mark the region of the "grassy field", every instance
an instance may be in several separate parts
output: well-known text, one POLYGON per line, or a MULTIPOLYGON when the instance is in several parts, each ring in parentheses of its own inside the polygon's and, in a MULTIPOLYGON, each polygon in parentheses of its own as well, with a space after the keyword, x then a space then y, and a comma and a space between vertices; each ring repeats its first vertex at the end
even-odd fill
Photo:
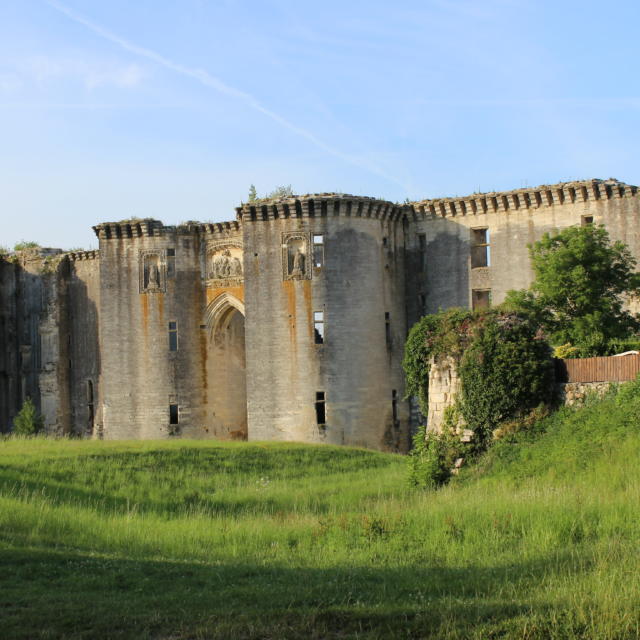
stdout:
POLYGON ((501 443, 443 491, 423 493, 407 489, 403 457, 355 449, 304 445, 183 442, 107 442, 32 440, 0 440, 0 638, 424 638, 638 638, 640 634, 640 392, 635 388, 580 411, 559 413, 517 443, 501 443))

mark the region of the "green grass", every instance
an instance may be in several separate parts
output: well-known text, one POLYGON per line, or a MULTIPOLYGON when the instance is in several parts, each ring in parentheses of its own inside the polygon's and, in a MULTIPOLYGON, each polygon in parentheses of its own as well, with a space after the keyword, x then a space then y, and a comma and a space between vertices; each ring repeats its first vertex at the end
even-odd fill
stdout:
POLYGON ((305 445, 183 442, 117 442, 10 440, 0 441, 0 638, 479 638, 638 638, 640 632, 640 392, 634 387, 578 412, 562 411, 514 442, 501 442, 443 491, 423 493, 407 488, 405 458, 357 449, 305 445))

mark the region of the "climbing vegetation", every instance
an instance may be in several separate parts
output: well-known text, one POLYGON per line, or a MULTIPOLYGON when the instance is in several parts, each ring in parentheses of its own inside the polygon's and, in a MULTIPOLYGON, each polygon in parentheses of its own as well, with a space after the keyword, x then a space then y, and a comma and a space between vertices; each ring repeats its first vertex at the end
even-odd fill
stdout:
POLYGON ((414 437, 414 447, 409 462, 409 478, 412 485, 424 487, 435 487, 446 482, 457 458, 476 454, 487 448, 494 432, 504 423, 510 423, 508 432, 528 423, 526 417, 550 402, 554 377, 552 352, 534 318, 525 314, 496 308, 480 312, 454 309, 423 317, 412 329, 406 344, 404 362, 408 393, 418 397, 422 413, 427 416, 429 370, 432 362, 445 355, 453 358, 458 367, 461 389, 455 404, 446 410, 441 431, 438 435, 422 429, 414 437), (464 429, 473 431, 471 442, 464 444, 459 438, 464 429))

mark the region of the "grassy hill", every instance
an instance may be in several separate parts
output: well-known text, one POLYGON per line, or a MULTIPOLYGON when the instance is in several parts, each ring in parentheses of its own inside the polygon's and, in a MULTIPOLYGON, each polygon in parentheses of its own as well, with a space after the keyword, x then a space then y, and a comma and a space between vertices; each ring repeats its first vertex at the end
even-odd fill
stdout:
POLYGON ((634 383, 617 394, 579 411, 558 413, 515 442, 502 442, 443 491, 422 493, 407 489, 403 457, 355 449, 289 444, 11 440, 0 442, 0 638, 424 638, 638 638, 640 632, 640 387, 634 383))

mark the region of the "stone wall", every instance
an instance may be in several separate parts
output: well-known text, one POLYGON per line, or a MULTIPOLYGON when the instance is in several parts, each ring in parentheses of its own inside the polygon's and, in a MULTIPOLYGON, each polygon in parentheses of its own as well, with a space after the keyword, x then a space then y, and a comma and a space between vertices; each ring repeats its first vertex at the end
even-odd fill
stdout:
POLYGON ((455 360, 449 356, 437 359, 432 357, 430 362, 428 396, 428 411, 427 424, 429 431, 440 433, 446 409, 453 406, 461 385, 455 360))
POLYGON ((14 418, 26 398, 31 398, 44 419, 45 429, 51 433, 67 433, 70 428, 69 370, 70 364, 68 335, 67 292, 68 262, 60 250, 34 248, 17 253, 0 260, 0 430, 9 432, 14 418))
POLYGON ((572 383, 561 383, 557 385, 556 389, 559 400, 564 406, 582 406, 588 398, 593 396, 600 397, 604 396, 613 385, 619 383, 611 382, 576 382, 572 383))
POLYGON ((99 336, 100 280, 100 268, 99 253, 95 251, 67 253, 68 265, 67 283, 68 291, 67 303, 69 364, 69 385, 70 419, 69 430, 77 435, 88 436, 98 436, 102 430, 101 401, 100 395, 101 379, 101 358, 99 336))
POLYGON ((604 224, 613 239, 626 243, 634 256, 640 256, 640 199, 636 188, 613 180, 594 180, 561 184, 499 193, 479 194, 462 198, 447 198, 413 203, 408 214, 407 250, 409 255, 409 266, 407 300, 410 322, 414 322, 425 312, 431 313, 454 306, 472 307, 472 290, 490 291, 493 305, 502 302, 508 290, 528 287, 533 278, 527 245, 541 238, 542 234, 591 221, 595 224, 604 224), (473 229, 488 229, 490 266, 472 268, 471 253, 474 242, 473 229), (426 258, 420 258, 420 233, 425 238, 426 258))

